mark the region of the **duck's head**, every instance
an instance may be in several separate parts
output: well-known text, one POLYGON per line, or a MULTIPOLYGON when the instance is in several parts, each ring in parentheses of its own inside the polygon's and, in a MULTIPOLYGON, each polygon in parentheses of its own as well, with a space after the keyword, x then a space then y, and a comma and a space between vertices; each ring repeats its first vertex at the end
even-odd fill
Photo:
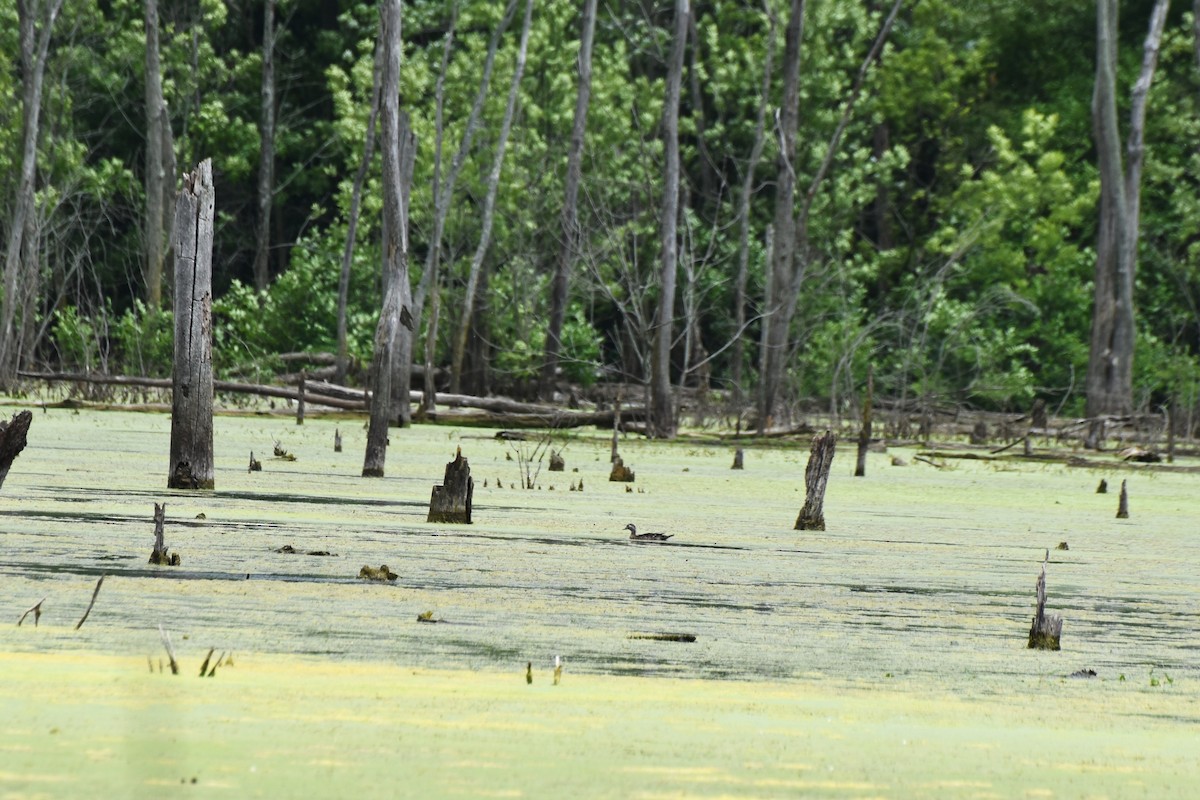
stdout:
POLYGON ((637 530, 635 524, 629 522, 624 528, 624 530, 628 530, 632 535, 637 535, 637 530))

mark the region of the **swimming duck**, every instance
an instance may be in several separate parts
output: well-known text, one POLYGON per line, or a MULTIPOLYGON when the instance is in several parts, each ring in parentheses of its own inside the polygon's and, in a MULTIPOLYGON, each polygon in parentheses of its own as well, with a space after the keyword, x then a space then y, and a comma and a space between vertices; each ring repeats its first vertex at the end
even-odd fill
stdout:
POLYGON ((656 532, 638 533, 635 524, 629 522, 624 529, 630 531, 630 540, 635 541, 666 541, 674 535, 656 532))

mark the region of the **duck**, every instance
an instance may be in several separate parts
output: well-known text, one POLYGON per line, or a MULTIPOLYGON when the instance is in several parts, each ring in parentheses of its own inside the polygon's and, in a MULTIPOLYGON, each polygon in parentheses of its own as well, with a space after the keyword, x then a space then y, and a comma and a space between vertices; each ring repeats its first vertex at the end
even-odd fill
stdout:
POLYGON ((630 541, 666 541, 674 535, 656 532, 638 533, 635 524, 629 522, 624 529, 630 531, 630 541))

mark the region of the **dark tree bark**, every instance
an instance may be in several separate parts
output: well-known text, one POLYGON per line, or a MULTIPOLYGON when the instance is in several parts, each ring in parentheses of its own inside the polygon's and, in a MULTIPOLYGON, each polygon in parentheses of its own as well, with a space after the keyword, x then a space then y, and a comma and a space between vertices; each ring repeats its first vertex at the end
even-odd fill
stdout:
POLYGON ((275 132, 275 85, 274 48, 276 35, 275 26, 275 10, 276 0, 263 0, 263 33, 261 87, 260 158, 257 191, 257 208, 258 214, 253 272, 256 287, 260 292, 267 288, 269 281, 269 256, 271 208, 274 190, 275 132))
POLYGON ((145 102, 146 124, 145 186, 146 199, 145 228, 145 259, 144 276, 147 305, 152 309, 161 308, 165 242, 164 232, 167 183, 164 129, 170 125, 163 94, 160 59, 158 0, 145 0, 145 102))
POLYGON ((672 438, 676 432, 675 406, 670 377, 670 358, 674 324, 674 301, 678 263, 678 225, 680 184, 679 117, 683 64, 688 35, 690 8, 689 0, 675 0, 674 30, 668 66, 662 125, 664 148, 664 176, 660 226, 661 239, 660 296, 654 331, 650 393, 649 433, 658 438, 672 438))
POLYGON ((383 477, 389 424, 394 412, 393 383, 396 372, 400 325, 412 326, 409 295, 407 213, 407 181, 412 177, 404 165, 412 163, 410 152, 413 145, 406 117, 402 117, 399 110, 399 85, 401 50, 401 0, 385 0, 381 5, 380 36, 383 42, 384 53, 381 63, 381 141, 384 200, 382 268, 386 285, 384 301, 375 337, 372 370, 373 390, 363 475, 369 477, 383 477))
POLYGON ((862 423, 858 443, 856 464, 854 477, 865 477, 867 455, 872 433, 873 387, 873 367, 869 367, 868 374, 866 392, 863 402, 862 415, 862 423))
MULTIPOLYGON (((1138 79, 1133 87, 1128 140, 1125 148, 1128 162, 1122 167, 1122 146, 1118 120, 1116 89, 1118 18, 1116 0, 1097 0, 1097 58, 1092 110, 1101 186, 1093 310, 1087 378, 1087 415, 1092 418, 1130 413, 1133 407, 1132 368, 1136 334, 1134 318, 1134 291, 1139 229, 1140 184, 1144 147, 1144 126, 1147 96, 1155 70, 1169 0, 1156 0, 1144 45, 1143 60, 1138 79)), ((1094 448, 1100 445, 1099 423, 1092 423, 1086 444, 1094 448)))
POLYGON ((16 378, 24 348, 23 333, 27 327, 32 309, 25 299, 36 295, 36 287, 22 286, 37 274, 31 265, 36 263, 37 248, 35 239, 37 147, 39 137, 41 103, 46 65, 53 26, 64 0, 49 0, 43 17, 37 0, 17 0, 22 94, 23 135, 20 173, 9 225, 3 274, 4 290, 0 302, 0 390, 11 387, 16 378))
POLYGON ((482 228, 479 242, 469 268, 461 316, 454 340, 452 353, 451 392, 459 392, 461 387, 464 357, 481 273, 490 242, 495 212, 495 202, 508 139, 511 129, 521 81, 526 63, 534 0, 526 0, 525 12, 516 63, 509 91, 508 100, 497 143, 491 170, 489 174, 481 224, 482 228))
POLYGON ((1061 616, 1045 614, 1046 596, 1046 587, 1045 564, 1044 562, 1035 587, 1036 595, 1036 609, 1028 639, 1028 649, 1060 650, 1060 640, 1063 621, 1061 616))
POLYGON ((794 530, 825 530, 825 522, 823 514, 823 500, 836 444, 836 434, 828 431, 814 438, 805 474, 806 494, 805 502, 798 516, 794 530))
POLYGON ((214 489, 213 431, 212 315, 212 252, 215 199, 213 185, 211 161, 206 159, 191 173, 184 176, 182 187, 177 199, 173 246, 175 254, 174 301, 174 353, 169 488, 214 489))
POLYGON ((2 487, 13 462, 26 446, 28 432, 32 418, 32 412, 25 410, 14 415, 10 421, 0 421, 0 487, 2 487))
POLYGON ((461 454, 461 447, 456 451, 456 458, 446 465, 443 484, 433 486, 427 522, 444 523, 471 524, 473 483, 468 462, 461 454))
POLYGON ((551 289, 551 305, 545 343, 544 359, 540 375, 539 398, 551 400, 559 365, 562 333, 569 296, 570 277, 579 249, 578 194, 582 170, 582 159, 591 88, 591 61, 598 0, 586 0, 582 14, 582 29, 578 59, 578 86, 565 183, 565 196, 562 217, 562 244, 551 289))

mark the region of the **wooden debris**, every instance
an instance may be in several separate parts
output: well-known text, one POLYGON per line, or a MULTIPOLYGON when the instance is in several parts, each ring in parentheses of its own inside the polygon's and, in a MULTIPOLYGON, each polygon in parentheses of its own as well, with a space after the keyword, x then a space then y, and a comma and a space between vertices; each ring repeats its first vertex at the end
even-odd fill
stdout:
POLYGON ((434 613, 432 610, 428 610, 417 615, 417 621, 423 623, 437 623, 442 621, 434 618, 434 613))
POLYGON ((28 410, 17 412, 10 421, 0 421, 0 486, 1 488, 9 471, 12 463, 25 447, 27 443, 27 435, 32 419, 32 412, 28 410))
POLYGON ((1061 615, 1045 615, 1046 593, 1046 562, 1044 561, 1036 586, 1037 607, 1029 635, 1028 649, 1060 650, 1060 640, 1063 621, 1061 615))
POLYGON ((443 483, 432 488, 431 498, 427 522, 459 524, 471 524, 473 485, 468 462, 462 455, 460 446, 456 451, 456 458, 446 465, 443 483))
POLYGON ((164 629, 161 623, 159 625, 160 637, 168 654, 170 668, 173 675, 179 675, 179 667, 169 635, 164 629))
POLYGON ((193 172, 184 175, 177 195, 172 246, 174 257, 174 342, 169 489, 214 489, 213 428, 212 299, 212 260, 215 199, 211 160, 206 158, 193 172))
POLYGON ((908 466, 908 462, 900 456, 892 456, 891 461, 892 466, 899 467, 903 467, 908 466))
POLYGON ((1148 463, 1161 463, 1163 458, 1156 452, 1136 447, 1130 447, 1122 450, 1117 454, 1120 459, 1127 462, 1148 463))
POLYGON ((1128 498, 1126 485, 1126 481, 1122 480, 1119 498, 1119 503, 1116 518, 1121 519, 1125 519, 1129 517, 1128 498))
POLYGON ((913 460, 930 465, 940 470, 945 468, 945 465, 940 464, 922 455, 916 455, 913 460))
POLYGON ((260 461, 255 458, 253 451, 251 451, 250 454, 248 472, 261 471, 262 469, 262 465, 260 461))
POLYGON ((527 684, 531 685, 533 681, 532 668, 532 662, 527 662, 526 679, 527 684))
POLYGON ((744 469, 744 453, 743 448, 738 447, 735 451, 734 459, 730 469, 736 470, 740 470, 744 469))
POLYGON ((273 450, 275 458, 286 461, 296 461, 296 456, 286 450, 279 441, 274 441, 274 445, 273 450))
POLYGON ((794 526, 794 530, 825 530, 825 521, 823 515, 823 501, 831 464, 834 456, 836 444, 836 434, 828 431, 814 438, 805 475, 806 499, 794 526))
POLYGON ((176 566, 181 564, 181 558, 178 553, 170 554, 164 542, 165 503, 161 504, 154 503, 155 543, 149 559, 149 563, 157 565, 176 566))
POLYGON ((378 568, 371 567, 365 564, 361 569, 358 577, 366 580, 395 582, 399 576, 390 570, 385 563, 378 568))
MULTIPOLYGON (((610 482, 624 482, 629 483, 635 481, 635 474, 633 470, 624 465, 623 461, 620 456, 615 456, 609 478, 610 482)), ((627 487, 627 492, 632 490, 627 487)))
POLYGON ((506 441, 526 441, 528 437, 524 432, 503 430, 497 432, 494 437, 496 439, 506 441))
POLYGON ((275 553, 286 554, 295 554, 313 556, 317 556, 332 557, 337 555, 325 550, 301 551, 295 549, 292 545, 288 544, 274 550, 275 553))
POLYGON ((99 579, 96 585, 92 596, 88 606, 84 614, 75 627, 75 630, 79 630, 90 614, 98 595, 105 577, 102 575, 99 579))
POLYGON ((41 607, 47 597, 44 597, 24 612, 19 619, 17 625, 19 627, 21 626, 24 620, 30 613, 34 613, 35 627, 37 627, 42 613, 41 607))
POLYGON ((694 634, 684 633, 662 632, 664 633, 632 633, 628 635, 627 639, 691 643, 696 641, 698 637, 694 634))
POLYGON ((1067 676, 1068 678, 1077 679, 1089 679, 1096 678, 1097 674, 1095 670, 1089 668, 1076 671, 1067 676))
MULTIPOLYGON (((210 660, 216 648, 210 648, 201 666, 199 673, 199 677, 206 677, 210 660)), ((214 671, 216 666, 214 663, 214 671)))

